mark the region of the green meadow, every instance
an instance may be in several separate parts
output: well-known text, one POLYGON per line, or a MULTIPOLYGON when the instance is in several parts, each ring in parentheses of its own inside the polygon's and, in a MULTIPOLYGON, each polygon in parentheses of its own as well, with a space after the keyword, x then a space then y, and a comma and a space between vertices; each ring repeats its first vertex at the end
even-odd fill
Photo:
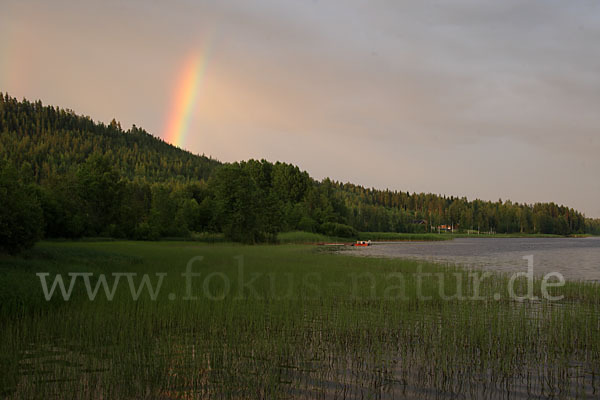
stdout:
MULTIPOLYGON (((109 241, 105 242, 42 242, 19 256, 0 256, 0 397, 11 399, 38 398, 118 399, 313 398, 594 398, 600 391, 600 294, 598 284, 574 282, 548 289, 549 295, 562 297, 561 301, 546 300, 539 279, 532 287, 537 300, 516 301, 507 295, 508 276, 497 274, 486 276, 457 268, 410 261, 355 257, 321 246, 291 244, 250 246, 222 243, 109 241), (59 273, 67 291, 74 278, 69 300, 64 300, 59 285, 47 301, 41 282, 45 278, 48 291, 59 273), (98 289, 91 301, 85 282, 98 289), (108 286, 97 285, 103 275, 108 286)), ((527 289, 526 281, 518 281, 514 291, 523 295, 527 289)))

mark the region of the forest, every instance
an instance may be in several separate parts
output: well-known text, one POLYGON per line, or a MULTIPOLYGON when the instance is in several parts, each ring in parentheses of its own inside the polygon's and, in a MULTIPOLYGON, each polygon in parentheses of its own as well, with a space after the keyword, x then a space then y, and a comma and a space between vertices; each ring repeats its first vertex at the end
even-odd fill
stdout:
POLYGON ((225 163, 172 146, 135 125, 125 131, 115 119, 107 125, 72 111, 25 100, 20 101, 0 92, 0 245, 1 251, 15 253, 43 238, 107 237, 152 240, 169 237, 187 237, 196 232, 222 233, 229 240, 246 243, 276 242, 278 232, 297 230, 351 238, 362 232, 437 232, 451 228, 456 232, 474 231, 491 233, 600 234, 600 220, 587 218, 578 210, 553 203, 520 204, 507 201, 469 200, 463 197, 375 189, 326 179, 318 182, 296 166, 287 163, 252 160, 232 163, 225 163))

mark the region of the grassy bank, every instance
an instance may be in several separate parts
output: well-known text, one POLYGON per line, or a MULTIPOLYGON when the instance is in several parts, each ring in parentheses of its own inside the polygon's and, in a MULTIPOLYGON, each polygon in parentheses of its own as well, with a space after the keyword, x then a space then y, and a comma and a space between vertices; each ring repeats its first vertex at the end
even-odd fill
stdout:
POLYGON ((290 232, 278 233, 277 239, 280 244, 305 244, 328 243, 350 243, 355 240, 352 238, 345 238, 329 236, 317 233, 308 232, 300 231, 294 231, 290 232))
MULTIPOLYGON (((506 398, 507 393, 546 397, 558 396, 587 397, 600 387, 600 328, 598 324, 600 297, 598 285, 569 282, 565 287, 552 289, 550 294, 566 296, 561 302, 515 302, 506 296, 507 276, 495 275, 482 281, 478 290, 464 271, 410 261, 359 258, 332 253, 311 245, 245 246, 222 243, 213 245, 191 242, 128 242, 76 243, 41 243, 21 257, 0 257, 0 313, 3 323, 0 333, 0 396, 10 398, 291 398, 367 398, 416 396, 506 398), (129 277, 138 286, 145 273, 156 288, 160 274, 166 274, 154 301, 144 288, 134 301, 124 275, 110 302, 101 288, 93 302, 88 299, 81 276, 69 302, 56 295, 49 303, 43 296, 37 272, 47 272, 50 283, 57 273, 88 272, 92 288, 102 272, 112 286, 116 273, 138 273, 129 277), (196 255, 190 269, 201 276, 192 278, 189 290, 183 272, 196 255), (460 291, 464 299, 447 299, 460 291), (184 300, 189 294, 197 298, 184 300)), ((541 297, 538 281, 534 291, 541 297)), ((526 289, 519 283, 518 293, 526 289)))
POLYGON ((281 233, 278 236, 278 241, 283 244, 318 243, 352 242, 356 239, 361 240, 384 241, 442 241, 451 240, 457 238, 559 238, 564 237, 559 235, 539 234, 487 234, 447 233, 407 233, 385 232, 360 232, 357 238, 346 238, 332 237, 316 233, 298 231, 281 233))
POLYGON ((384 232, 360 232, 359 236, 359 240, 388 241, 441 241, 453 239, 453 236, 449 234, 425 233, 406 233, 384 232))
POLYGON ((348 243, 357 240, 390 241, 437 241, 450 240, 455 237, 450 234, 422 233, 406 233, 384 232, 360 232, 356 238, 349 238, 333 237, 315 233, 299 231, 280 233, 278 236, 278 241, 283 244, 318 243, 348 243))

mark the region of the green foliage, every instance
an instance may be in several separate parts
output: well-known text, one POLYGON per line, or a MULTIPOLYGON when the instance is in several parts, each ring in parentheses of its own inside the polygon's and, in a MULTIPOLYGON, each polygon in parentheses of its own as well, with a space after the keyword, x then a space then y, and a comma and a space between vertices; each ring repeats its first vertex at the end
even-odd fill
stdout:
POLYGON ((358 240, 388 241, 441 241, 454 239, 453 238, 458 235, 447 234, 427 233, 406 233, 384 232, 360 232, 358 236, 358 240))
POLYGON ((328 236, 332 236, 348 238, 355 238, 358 236, 358 232, 352 227, 348 225, 332 222, 326 222, 320 226, 320 231, 324 234, 328 236))
POLYGON ((36 188, 25 184, 18 179, 16 168, 6 160, 0 158, 0 252, 16 253, 32 246, 42 236, 43 223, 42 210, 37 195, 36 188))
MULTIPOLYGON (((42 227, 32 238, 44 230, 46 237, 70 238, 104 236, 150 240, 166 237, 189 237, 193 232, 223 233, 227 239, 248 243, 275 242, 279 232, 299 230, 336 236, 356 237, 357 231, 425 234, 447 230, 446 226, 457 233, 470 231, 505 234, 555 234, 564 235, 600 232, 598 220, 587 220, 579 211, 552 203, 522 204, 499 200, 494 202, 430 194, 371 189, 327 179, 317 182, 295 165, 254 160, 224 165, 217 161, 176 148, 134 126, 125 132, 116 120, 106 125, 78 115, 71 111, 15 99, 0 93, 0 156, 6 157, 18 172, 4 176, 5 185, 14 185, 21 190, 8 197, 37 199, 42 211, 42 227)), ((6 229, 6 235, 26 238, 21 234, 13 233, 6 229)), ((30 219, 34 220, 37 208, 33 206, 30 219)))
POLYGON ((586 220, 586 232, 595 235, 600 235, 600 219, 590 219, 586 220))
POLYGON ((317 222, 313 219, 307 216, 302 216, 300 220, 297 225, 297 227, 300 231, 311 232, 315 232, 318 230, 318 226, 317 222))
POLYGON ((302 201, 306 193, 312 185, 312 181, 307 172, 301 170, 296 166, 278 162, 273 165, 272 176, 272 185, 277 195, 282 201, 290 203, 298 203, 302 201))
POLYGON ((112 166, 108 157, 94 154, 83 163, 79 168, 77 172, 77 182, 76 191, 78 195, 82 213, 85 217, 86 228, 85 234, 89 236, 99 235, 104 236, 110 235, 107 229, 111 224, 116 224, 119 210, 116 204, 121 204, 122 187, 119 174, 112 166))
POLYGON ((267 185, 270 180, 263 170, 257 170, 257 165, 253 163, 240 164, 236 163, 221 167, 209 182, 209 187, 214 195, 216 218, 226 238, 235 241, 247 243, 257 243, 265 241, 274 241, 277 233, 277 221, 273 220, 272 216, 275 211, 276 204, 273 197, 266 193, 258 186, 258 182, 267 185))
POLYGON ((279 233, 277 237, 278 243, 283 244, 312 244, 323 243, 346 242, 350 241, 347 238, 335 237, 324 235, 319 233, 315 233, 302 231, 288 231, 290 232, 279 233))
POLYGON ((168 144, 134 125, 128 130, 123 130, 118 122, 114 121, 107 125, 93 121, 90 117, 78 116, 72 111, 50 106, 43 106, 41 102, 32 103, 26 100, 20 102, 0 92, 0 151, 7 153, 17 166, 28 163, 35 181, 41 183, 58 176, 62 176, 71 171, 73 167, 84 163, 92 154, 103 154, 121 176, 131 179, 137 178, 150 182, 190 182, 208 178, 214 169, 221 164, 217 161, 203 156, 196 155, 168 144))
POLYGON ((351 213, 347 215, 348 223, 360 231, 367 231, 379 232, 383 231, 416 233, 437 232, 440 226, 445 225, 454 227, 455 231, 464 232, 471 230, 489 233, 542 233, 566 235, 586 232, 586 219, 581 213, 571 208, 553 203, 520 204, 500 200, 496 202, 478 200, 469 201, 465 198, 449 197, 432 194, 416 193, 370 189, 348 183, 334 183, 337 194, 343 198, 351 213))

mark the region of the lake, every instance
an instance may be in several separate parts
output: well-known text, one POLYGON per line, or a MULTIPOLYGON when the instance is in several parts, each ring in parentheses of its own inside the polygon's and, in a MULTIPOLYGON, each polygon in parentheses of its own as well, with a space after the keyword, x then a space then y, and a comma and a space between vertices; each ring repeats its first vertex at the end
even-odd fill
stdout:
POLYGON ((560 272, 567 279, 571 280, 594 281, 600 282, 600 237, 577 238, 477 238, 461 238, 448 241, 422 242, 376 242, 371 246, 363 248, 352 248, 351 254, 376 257, 417 259, 446 264, 456 264, 472 268, 478 268, 503 272, 527 271, 527 261, 522 257, 530 255, 534 255, 534 275, 539 276, 551 272, 560 272))

